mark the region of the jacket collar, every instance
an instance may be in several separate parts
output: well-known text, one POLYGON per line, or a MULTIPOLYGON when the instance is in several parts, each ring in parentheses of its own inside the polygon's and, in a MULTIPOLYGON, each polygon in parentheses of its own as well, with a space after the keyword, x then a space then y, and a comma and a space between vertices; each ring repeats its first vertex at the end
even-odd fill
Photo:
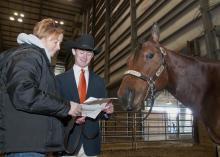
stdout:
POLYGON ((32 34, 30 34, 20 33, 17 38, 17 43, 20 44, 25 44, 25 43, 27 44, 34 45, 40 48, 44 49, 44 54, 45 52, 48 59, 50 63, 51 62, 51 58, 49 53, 47 49, 47 48, 44 47, 40 39, 34 35, 32 34))

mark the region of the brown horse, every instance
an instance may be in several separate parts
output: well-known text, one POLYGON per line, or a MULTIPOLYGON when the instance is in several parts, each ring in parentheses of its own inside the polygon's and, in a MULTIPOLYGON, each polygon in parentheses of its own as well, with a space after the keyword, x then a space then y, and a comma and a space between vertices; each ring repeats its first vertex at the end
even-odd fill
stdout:
POLYGON ((186 56, 167 49, 160 45, 158 41, 158 34, 154 34, 153 38, 154 40, 140 44, 136 50, 134 55, 130 56, 127 63, 128 69, 123 77, 118 93, 118 97, 122 100, 123 107, 128 110, 140 110, 145 99, 150 95, 151 99, 154 99, 154 94, 158 91, 165 89, 167 90, 175 97, 185 105, 193 110, 194 115, 199 115, 199 116, 205 124, 212 139, 215 143, 220 144, 220 62, 216 61, 212 61, 186 56))

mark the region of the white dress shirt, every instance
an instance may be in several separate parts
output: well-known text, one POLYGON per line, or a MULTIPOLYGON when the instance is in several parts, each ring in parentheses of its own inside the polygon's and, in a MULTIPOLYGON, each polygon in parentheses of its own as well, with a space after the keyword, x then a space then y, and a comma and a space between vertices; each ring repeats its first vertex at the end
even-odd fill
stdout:
POLYGON ((75 79, 76 80, 77 88, 78 88, 79 79, 81 71, 82 68, 85 72, 84 72, 86 83, 86 92, 88 88, 89 73, 88 66, 84 68, 79 67, 79 66, 74 64, 73 68, 75 79))

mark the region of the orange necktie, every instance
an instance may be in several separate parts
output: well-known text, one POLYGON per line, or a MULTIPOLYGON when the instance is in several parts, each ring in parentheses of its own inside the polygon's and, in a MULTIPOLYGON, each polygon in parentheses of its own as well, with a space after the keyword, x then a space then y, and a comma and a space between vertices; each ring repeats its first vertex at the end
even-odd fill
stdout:
POLYGON ((84 72, 85 72, 82 68, 81 71, 79 79, 78 88, 78 92, 80 100, 80 103, 83 103, 85 101, 86 97, 86 82, 84 74, 84 72))

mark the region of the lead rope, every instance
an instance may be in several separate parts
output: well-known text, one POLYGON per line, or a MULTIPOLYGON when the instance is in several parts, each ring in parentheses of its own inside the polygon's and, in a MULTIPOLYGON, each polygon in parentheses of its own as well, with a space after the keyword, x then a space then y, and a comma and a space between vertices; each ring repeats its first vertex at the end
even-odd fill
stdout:
MULTIPOLYGON (((151 79, 153 78, 150 78, 148 83, 150 87, 149 86, 150 92, 150 96, 149 96, 145 99, 147 102, 147 104, 150 104, 150 108, 146 115, 143 119, 143 121, 146 120, 152 111, 152 109, 154 104, 154 100, 155 86, 155 82, 151 79)), ((149 91, 148 89, 146 96, 147 96, 149 91)), ((148 106, 149 105, 145 106, 144 104, 144 108, 148 106)))

